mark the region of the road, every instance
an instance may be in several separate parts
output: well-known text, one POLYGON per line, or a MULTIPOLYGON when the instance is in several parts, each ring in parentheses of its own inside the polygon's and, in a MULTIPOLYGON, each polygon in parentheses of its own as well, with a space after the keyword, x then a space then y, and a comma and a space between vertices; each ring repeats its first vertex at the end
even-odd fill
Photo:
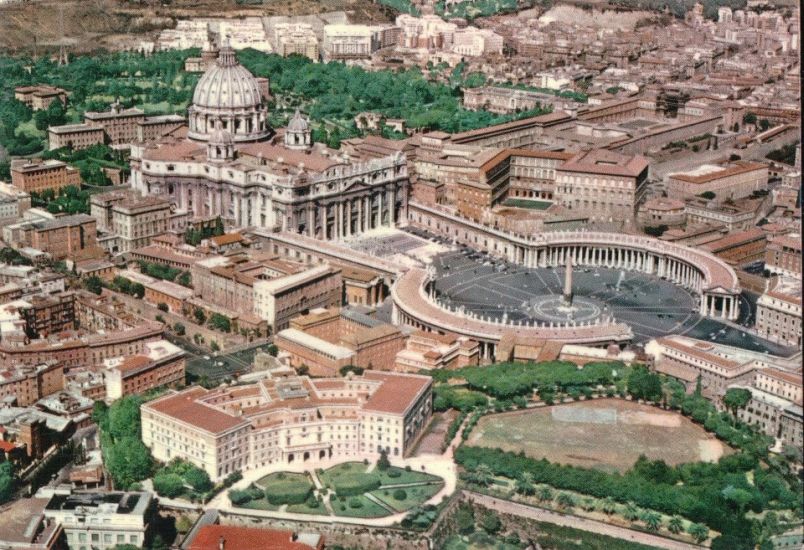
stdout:
POLYGON ((629 529, 575 516, 566 515, 505 500, 464 490, 464 495, 469 499, 487 508, 506 514, 510 514, 533 520, 577 529, 611 537, 666 550, 701 550, 701 546, 670 539, 648 533, 629 529))
POLYGON ((215 355, 187 340, 171 334, 167 334, 167 339, 184 350, 187 354, 187 362, 186 369, 188 374, 194 379, 204 375, 211 381, 218 381, 228 377, 232 377, 250 371, 254 356, 259 351, 265 351, 270 342, 260 341, 247 349, 215 355))

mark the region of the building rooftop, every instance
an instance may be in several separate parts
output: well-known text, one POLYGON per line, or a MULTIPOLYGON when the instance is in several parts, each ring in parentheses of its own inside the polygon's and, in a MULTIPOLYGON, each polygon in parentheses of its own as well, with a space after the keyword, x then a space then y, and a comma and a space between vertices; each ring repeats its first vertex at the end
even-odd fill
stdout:
POLYGON ((199 529, 197 533, 185 550, 254 550, 258 548, 262 550, 306 550, 323 548, 323 538, 318 534, 294 532, 260 528, 224 525, 205 525, 199 529))

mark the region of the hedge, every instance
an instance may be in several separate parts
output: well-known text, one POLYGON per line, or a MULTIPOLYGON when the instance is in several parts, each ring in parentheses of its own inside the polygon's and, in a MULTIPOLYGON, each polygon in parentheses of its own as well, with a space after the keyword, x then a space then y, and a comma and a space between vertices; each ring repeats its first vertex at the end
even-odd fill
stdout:
POLYGON ((333 481, 334 489, 337 495, 346 497, 353 496, 357 496, 378 489, 382 483, 378 475, 361 473, 354 476, 340 476, 333 481))
POLYGON ((290 505, 297 504, 304 504, 313 492, 313 486, 294 480, 289 482, 274 481, 265 489, 264 494, 267 501, 274 505, 281 505, 286 504, 290 505))

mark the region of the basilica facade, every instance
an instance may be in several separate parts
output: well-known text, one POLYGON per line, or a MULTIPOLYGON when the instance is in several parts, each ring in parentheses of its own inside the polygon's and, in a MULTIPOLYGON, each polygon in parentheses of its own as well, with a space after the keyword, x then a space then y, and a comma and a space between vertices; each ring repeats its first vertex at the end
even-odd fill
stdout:
POLYGON ((256 78, 236 61, 234 51, 224 43, 215 63, 209 67, 198 83, 188 113, 188 125, 154 142, 133 144, 131 154, 132 186, 142 193, 167 198, 176 209, 188 211, 194 218, 220 216, 230 224, 290 231, 321 239, 341 239, 383 226, 392 227, 407 217, 408 176, 405 157, 401 153, 379 158, 355 158, 312 141, 310 123, 297 111, 286 128, 272 129, 268 123, 268 111, 265 94, 256 78))

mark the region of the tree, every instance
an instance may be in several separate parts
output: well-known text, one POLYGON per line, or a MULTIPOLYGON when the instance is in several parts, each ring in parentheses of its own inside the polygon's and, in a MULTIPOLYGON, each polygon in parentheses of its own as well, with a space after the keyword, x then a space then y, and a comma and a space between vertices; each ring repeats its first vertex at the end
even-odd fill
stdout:
POLYGON ((705 191, 707 192, 700 193, 698 196, 704 199, 708 200, 712 200, 716 198, 716 194, 714 192, 710 191, 705 191))
POLYGON ((405 490, 400 488, 395 490, 394 491, 392 495, 394 499, 399 501, 403 501, 407 499, 407 494, 405 490))
POLYGON ((671 533, 676 534, 680 534, 683 530, 683 520, 677 516, 673 516, 668 523, 668 529, 671 533))
POLYGON ((709 535, 709 529, 705 525, 698 523, 691 523, 687 528, 687 533, 694 537, 696 542, 700 543, 707 539, 709 535))
POLYGON ((0 503, 6 503, 11 497, 15 482, 13 465, 10 462, 6 461, 0 464, 0 503))
POLYGON ((743 123, 746 124, 756 124, 757 120, 757 116, 753 113, 749 112, 743 116, 743 123))
POLYGON ((657 531, 661 525, 661 516, 657 513, 653 511, 648 511, 643 514, 641 518, 644 523, 649 530, 653 531, 657 531))
POLYGON ((268 354, 274 357, 278 356, 279 348, 275 344, 271 344, 267 346, 266 350, 268 354))
POLYGON ((176 322, 173 327, 174 332, 178 335, 181 336, 185 334, 186 330, 185 326, 182 323, 176 322))
POLYGON ((481 521, 481 526, 488 534, 493 535, 499 532, 502 526, 501 522, 498 516, 494 512, 488 511, 483 517, 481 521))
POLYGON ((608 515, 613 514, 616 510, 616 503, 613 498, 607 497, 603 500, 601 508, 604 513, 608 515))
POLYGON ((380 454, 380 456, 377 462, 377 469, 381 471, 387 471, 391 466, 390 462, 387 455, 386 451, 383 449, 380 454))
POLYGON ((633 397, 650 401, 658 401, 662 394, 662 386, 660 377, 656 374, 650 372, 644 365, 639 365, 634 367, 628 377, 627 384, 627 390, 633 397))
POLYGON ((458 532, 464 535, 472 533, 475 528, 475 523, 474 512, 471 506, 463 503, 459 505, 454 517, 458 532))
POLYGON ((194 313, 194 317, 197 323, 201 325, 203 325, 204 324, 206 320, 206 316, 203 310, 199 308, 195 308, 194 313))
POLYGON ((155 476, 153 480, 153 485, 154 489, 160 496, 164 496, 170 498, 176 498, 184 492, 184 480, 178 474, 172 473, 160 473, 155 476))
POLYGON ((192 287, 192 279, 190 271, 186 271, 181 273, 176 280, 177 283, 183 286, 188 287, 192 287))
POLYGON ((103 283, 101 279, 97 276, 93 275, 84 279, 83 284, 84 288, 89 291, 98 295, 102 294, 103 283))
POLYGON ((724 406, 731 411, 733 416, 737 418, 738 410, 742 409, 750 402, 752 395, 749 389, 742 388, 728 388, 723 398, 723 402, 724 406))
POLYGON ((169 305, 163 302, 161 302, 157 304, 157 309, 161 310, 159 311, 168 312, 169 310, 169 305))
POLYGON ((145 291, 145 287, 140 283, 133 283, 131 287, 131 294, 137 298, 143 298, 145 291))
POLYGON ((640 515, 640 511, 633 502, 628 502, 623 513, 623 517, 630 521, 634 521, 638 519, 640 515))
POLYGON ((209 318, 209 325, 213 328, 220 331, 227 333, 231 332, 231 320, 224 315, 220 314, 214 311, 209 318))
POLYGON ((214 352, 216 352, 220 350, 220 347, 218 343, 214 340, 213 340, 211 341, 210 342, 210 349, 214 352))
POLYGON ((533 475, 529 472, 524 472, 520 478, 516 482, 515 488, 517 493, 525 495, 533 495, 536 491, 535 487, 533 483, 533 475))
POLYGON ((212 489, 213 485, 207 472, 195 466, 191 466, 184 474, 184 480, 198 492, 206 492, 212 489))
POLYGON ((538 492, 538 497, 539 501, 544 502, 548 502, 553 500, 553 491, 548 487, 541 487, 538 492))
POLYGON ((561 492, 556 499, 556 502, 560 508, 565 509, 572 509, 575 505, 575 499, 569 493, 561 492))
POLYGON ((126 436, 105 451, 105 463, 118 489, 127 489, 132 483, 146 479, 150 476, 152 468, 152 459, 149 451, 138 437, 132 436, 126 436))
POLYGON ((488 465, 480 463, 475 469, 474 472, 474 479, 475 483, 482 486, 486 486, 490 485, 493 479, 493 473, 491 469, 488 465))

